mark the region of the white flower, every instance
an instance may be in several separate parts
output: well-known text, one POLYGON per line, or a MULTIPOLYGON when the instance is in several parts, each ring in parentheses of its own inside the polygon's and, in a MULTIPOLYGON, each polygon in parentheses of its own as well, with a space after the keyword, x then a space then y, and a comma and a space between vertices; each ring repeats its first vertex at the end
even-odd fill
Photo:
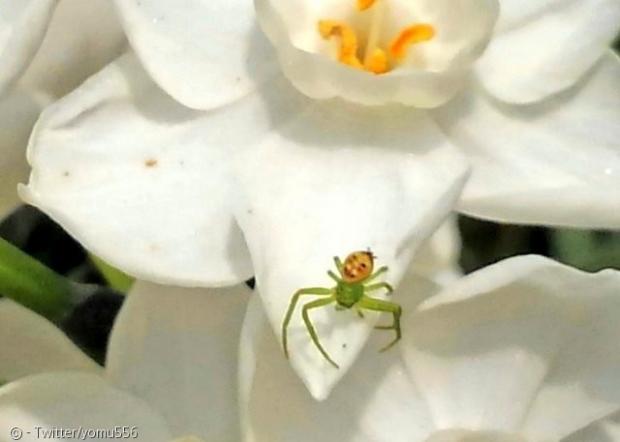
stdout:
MULTIPOLYGON (((312 399, 281 354, 279 342, 267 324, 260 301, 243 286, 225 289, 183 289, 140 283, 129 297, 113 330, 105 372, 61 371, 25 377, 0 388, 0 435, 17 426, 25 430, 57 428, 90 428, 137 427, 140 441, 159 442, 190 435, 206 442, 270 441, 443 442, 487 441, 492 442, 525 441, 606 442, 618 440, 620 397, 620 358, 615 350, 620 336, 618 287, 620 276, 615 270, 589 275, 536 256, 508 260, 465 277, 415 308, 438 287, 410 274, 402 286, 413 292, 396 294, 411 310, 405 321, 407 335, 400 351, 376 354, 385 337, 375 335, 354 369, 348 373, 329 399, 319 403, 312 399), (249 298, 250 304, 242 329, 242 315, 249 298)), ((23 347, 22 332, 33 326, 45 332, 35 335, 41 340, 59 341, 55 330, 28 311, 1 300, 0 319, 12 318, 11 328, 0 328, 0 349, 23 347)), ((68 368, 67 361, 84 358, 74 349, 75 357, 65 353, 65 364, 56 369, 90 370, 79 362, 68 368)), ((18 361, 3 358, 0 371, 18 361)), ((47 345, 47 354, 52 354, 55 345, 47 345)), ((37 343, 30 335, 28 348, 37 343)), ((23 439, 35 441, 34 433, 23 439)), ((49 362, 41 371, 53 369, 49 362)), ((21 350, 22 361, 29 355, 21 350)))
MULTIPOLYGON (((160 0, 116 1, 132 50, 45 112, 32 135, 29 156, 34 171, 22 194, 27 201, 45 210, 95 254, 137 277, 160 283, 193 286, 230 286, 254 275, 272 326, 279 331, 292 294, 301 287, 328 286, 333 257, 370 248, 389 269, 387 280, 396 287, 420 246, 455 206, 467 174, 466 157, 475 169, 460 207, 468 213, 519 222, 541 222, 582 226, 619 227, 618 122, 620 65, 606 49, 616 26, 607 19, 620 13, 616 0, 603 1, 609 14, 600 20, 589 2, 574 27, 592 26, 587 38, 590 62, 558 63, 564 79, 570 70, 575 87, 566 95, 555 96, 531 108, 514 108, 482 93, 474 62, 493 35, 499 42, 521 26, 541 26, 541 41, 565 31, 553 25, 556 16, 533 5, 525 17, 508 7, 497 34, 491 34, 498 8, 492 0, 417 0, 405 8, 399 0, 378 0, 364 12, 356 10, 354 1, 258 1, 258 18, 275 47, 288 80, 281 73, 275 55, 256 27, 255 13, 247 0, 170 2, 160 0), (332 57, 322 45, 333 43, 330 33, 345 33, 345 28, 318 29, 323 20, 349 21, 362 31, 385 33, 372 48, 393 50, 386 74, 376 75, 341 63, 345 50, 332 57), (461 89, 461 96, 432 113, 410 105, 429 108, 445 102, 461 89), (394 36, 403 38, 402 55, 388 43, 394 36), (423 35, 406 37, 410 28, 423 35), (371 14, 367 28, 361 14, 371 14), (300 94, 293 83, 313 98, 300 94), (316 100, 333 96, 347 99, 316 100)), ((341 370, 332 369, 316 351, 303 360, 297 356, 310 341, 298 342, 291 352, 293 365, 317 397, 323 397, 352 364, 372 329, 373 321, 343 320, 322 341, 329 351, 345 336, 350 349, 341 359, 341 370)), ((554 92, 552 75, 542 68, 535 77, 546 94, 554 92)), ((570 0, 553 3, 560 15, 572 8, 570 0)), ((525 42, 517 36, 507 46, 517 52, 525 42)), ((501 60, 482 61, 490 75, 501 60)), ((560 54, 569 60, 582 54, 569 48, 560 54)), ((304 329, 296 315, 291 327, 304 329)))
POLYGON ((321 99, 339 97, 358 103, 369 105, 382 105, 394 102, 426 108, 433 108, 446 103, 463 85, 472 62, 479 57, 490 38, 498 13, 498 0, 374 0, 370 1, 344 0, 319 0, 311 2, 303 0, 256 0, 258 18, 264 30, 278 51, 284 73, 301 91, 312 97, 321 99), (353 47, 357 48, 356 52, 343 56, 353 47))
MULTIPOLYGON (((619 228, 620 222, 620 65, 609 47, 620 28, 620 2, 615 0, 557 1, 503 0, 496 32, 490 36, 497 12, 497 2, 490 0, 359 0, 358 5, 372 5, 364 11, 355 11, 354 0, 256 0, 259 22, 277 50, 284 73, 304 94, 318 98, 338 97, 366 104, 381 104, 394 101, 421 107, 438 107, 460 92, 458 98, 433 113, 433 117, 451 139, 466 155, 473 166, 473 173, 461 202, 461 211, 472 215, 509 222, 552 224, 585 227, 619 228), (381 75, 370 75, 362 69, 353 69, 342 61, 342 47, 333 48, 325 43, 316 26, 324 20, 333 20, 359 38, 359 62, 378 48, 390 55, 391 71, 381 75), (434 32, 419 41, 414 40, 401 60, 393 53, 395 37, 417 26, 429 26, 434 32), (477 64, 475 60, 490 39, 489 49, 477 64)), ((367 119, 351 126, 380 124, 367 119)), ((338 46, 344 40, 336 36, 338 46)))
POLYGON ((2 2, 0 6, 0 54, 2 61, 0 74, 0 217, 18 203, 16 188, 18 183, 26 179, 28 172, 25 156, 27 141, 35 121, 43 107, 51 101, 64 95, 119 54, 125 42, 121 28, 108 0, 91 0, 87 2, 80 0, 50 0, 19 0, 2 2))
MULTIPOLYGON (((412 120, 372 109, 349 109, 344 105, 315 103, 299 95, 291 102, 288 82, 275 78, 264 91, 212 112, 194 112, 176 103, 154 86, 133 56, 125 56, 45 111, 33 133, 29 155, 33 170, 29 186, 23 189, 22 196, 51 215, 97 256, 141 279, 176 285, 228 285, 242 282, 254 275, 275 327, 279 328, 293 292, 302 287, 332 284, 326 272, 333 266, 333 257, 369 248, 378 256, 377 266, 389 265, 389 281, 397 286, 413 255, 451 211, 463 185, 468 168, 425 115, 412 120), (358 113, 372 113, 386 124, 349 134, 349 116, 358 113), (412 127, 418 150, 409 150, 412 127), (326 138, 317 128, 330 132, 326 138)), ((305 378, 318 371, 324 378, 322 388, 329 389, 348 368, 370 332, 373 324, 361 321, 342 326, 341 332, 349 336, 351 351, 342 362, 343 370, 325 370, 326 361, 317 353, 315 359, 296 363, 305 378)), ((298 316, 291 326, 303 326, 298 316)))

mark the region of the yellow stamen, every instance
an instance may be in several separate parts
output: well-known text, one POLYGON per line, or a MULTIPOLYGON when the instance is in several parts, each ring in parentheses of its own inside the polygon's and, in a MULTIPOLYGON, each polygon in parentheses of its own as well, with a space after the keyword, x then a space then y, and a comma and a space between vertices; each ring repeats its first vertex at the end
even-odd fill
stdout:
POLYGON ((319 32, 324 39, 328 39, 334 36, 338 36, 341 39, 339 55, 339 60, 345 64, 353 67, 362 69, 363 66, 357 55, 358 47, 358 41, 354 30, 349 26, 341 22, 329 20, 321 20, 319 23, 319 32))
POLYGON ((408 50, 411 45, 431 40, 435 35, 435 30, 431 25, 425 24, 418 24, 407 28, 400 33, 390 46, 390 54, 397 60, 402 60, 406 55, 408 50))
POLYGON ((375 49, 375 51, 366 59, 364 67, 366 70, 378 75, 385 73, 389 71, 389 65, 387 55, 383 50, 379 49, 375 49))
POLYGON ((379 43, 382 31, 382 26, 385 9, 385 0, 375 6, 371 14, 370 26, 369 28, 365 51, 363 60, 365 65, 370 65, 370 59, 374 54, 379 45, 379 43))
POLYGON ((363 11, 368 9, 371 7, 372 7, 376 0, 357 0, 357 6, 358 10, 363 11))
POLYGON ((357 7, 361 12, 374 6, 370 19, 365 45, 360 51, 356 31, 344 22, 333 20, 321 20, 318 24, 319 32, 324 39, 328 40, 334 37, 340 38, 340 45, 338 55, 338 60, 345 65, 370 72, 378 75, 386 73, 396 66, 406 57, 408 49, 412 45, 430 40, 435 36, 436 32, 434 27, 428 24, 416 24, 402 30, 389 46, 389 50, 383 50, 380 46, 381 37, 383 33, 382 27, 385 13, 385 2, 381 0, 357 0, 357 7))

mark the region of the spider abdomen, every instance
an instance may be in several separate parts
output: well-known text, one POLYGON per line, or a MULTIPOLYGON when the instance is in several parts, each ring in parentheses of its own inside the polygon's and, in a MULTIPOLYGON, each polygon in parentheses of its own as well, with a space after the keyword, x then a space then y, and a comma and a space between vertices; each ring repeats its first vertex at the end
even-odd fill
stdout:
POLYGON ((371 251, 359 251, 349 254, 345 259, 342 271, 343 278, 346 282, 353 283, 360 282, 367 278, 372 274, 374 266, 374 257, 371 251))

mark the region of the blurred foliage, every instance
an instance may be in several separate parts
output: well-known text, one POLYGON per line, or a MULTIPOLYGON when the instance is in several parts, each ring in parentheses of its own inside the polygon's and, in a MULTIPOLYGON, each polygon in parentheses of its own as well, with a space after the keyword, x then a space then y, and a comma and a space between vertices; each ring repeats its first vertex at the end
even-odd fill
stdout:
POLYGON ((560 261, 578 268, 589 271, 597 271, 606 268, 613 268, 620 269, 620 234, 607 231, 582 231, 565 229, 554 231, 553 233, 551 246, 552 254, 557 257, 560 261))
POLYGON ((463 247, 461 253, 460 265, 467 274, 471 272, 509 257, 524 254, 537 254, 545 256, 551 256, 549 229, 542 227, 529 227, 495 223, 476 219, 464 216, 460 216, 459 221, 459 229, 462 235, 463 247))
POLYGON ((558 229, 500 224, 462 216, 459 219, 459 227, 462 235, 463 245, 460 263, 464 270, 468 273, 506 258, 524 254, 539 254, 586 271, 596 271, 606 268, 620 269, 620 232, 565 229, 558 229))
POLYGON ((12 214, 0 223, 0 236, 40 262, 60 274, 68 277, 77 282, 105 285, 106 281, 96 267, 88 260, 86 251, 75 241, 58 225, 41 212, 31 206, 22 206, 12 214))
POLYGON ((108 339, 117 315, 121 308, 125 298, 116 291, 108 287, 100 287, 83 302, 77 305, 70 315, 64 319, 60 325, 62 329, 74 343, 93 359, 103 365, 106 354, 108 339))
POLYGON ((108 264, 103 260, 91 254, 90 259, 95 267, 99 270, 109 286, 122 293, 127 293, 133 284, 134 283, 134 279, 128 275, 112 266, 108 264))
POLYGON ((100 270, 95 266, 82 246, 70 237, 62 228, 41 212, 31 206, 23 206, 0 223, 0 238, 2 238, 56 272, 67 277, 80 285, 79 289, 83 296, 83 301, 75 306, 73 310, 58 323, 65 333, 87 354, 99 363, 103 363, 109 334, 116 316, 124 299, 109 283, 100 270))

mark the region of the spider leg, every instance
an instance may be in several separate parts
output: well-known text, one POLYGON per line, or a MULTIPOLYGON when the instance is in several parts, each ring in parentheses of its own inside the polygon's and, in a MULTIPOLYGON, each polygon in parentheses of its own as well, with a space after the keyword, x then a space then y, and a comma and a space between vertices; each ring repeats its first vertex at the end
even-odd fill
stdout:
POLYGON ((389 284, 385 282, 381 282, 381 283, 372 284, 364 287, 366 292, 370 292, 378 290, 382 288, 386 289, 388 293, 389 294, 390 294, 394 291, 393 287, 389 284))
POLYGON ((283 322, 282 327, 282 343, 285 356, 288 359, 289 356, 287 344, 288 340, 287 333, 288 326, 292 317, 292 315, 299 300, 301 296, 311 295, 320 296, 325 296, 334 294, 332 289, 316 287, 311 288, 306 288, 298 290, 293 296, 290 303, 283 322))
POLYGON ((330 278, 334 280, 334 281, 338 283, 342 281, 341 280, 336 274, 334 274, 330 269, 327 273, 330 278))
POLYGON ((318 336, 309 316, 309 311, 313 309, 319 308, 327 305, 336 301, 335 295, 325 299, 318 299, 305 304, 302 310, 302 316, 313 342, 326 360, 332 365, 336 368, 340 368, 331 358, 322 346, 319 341, 318 336))
POLYGON ((358 302, 358 307, 373 311, 391 313, 393 316, 393 324, 390 326, 378 326, 377 329, 384 330, 394 330, 396 334, 396 338, 386 346, 379 351, 383 352, 386 351, 398 342, 402 336, 400 324, 400 319, 402 312, 401 306, 395 303, 365 296, 358 302))
POLYGON ((367 283, 375 279, 382 274, 388 271, 388 267, 386 266, 382 266, 384 267, 381 267, 374 273, 365 280, 364 283, 367 283))
POLYGON ((344 267, 342 263, 342 262, 338 256, 334 256, 334 258, 333 258, 337 269, 340 275, 343 276, 343 271, 344 267))

